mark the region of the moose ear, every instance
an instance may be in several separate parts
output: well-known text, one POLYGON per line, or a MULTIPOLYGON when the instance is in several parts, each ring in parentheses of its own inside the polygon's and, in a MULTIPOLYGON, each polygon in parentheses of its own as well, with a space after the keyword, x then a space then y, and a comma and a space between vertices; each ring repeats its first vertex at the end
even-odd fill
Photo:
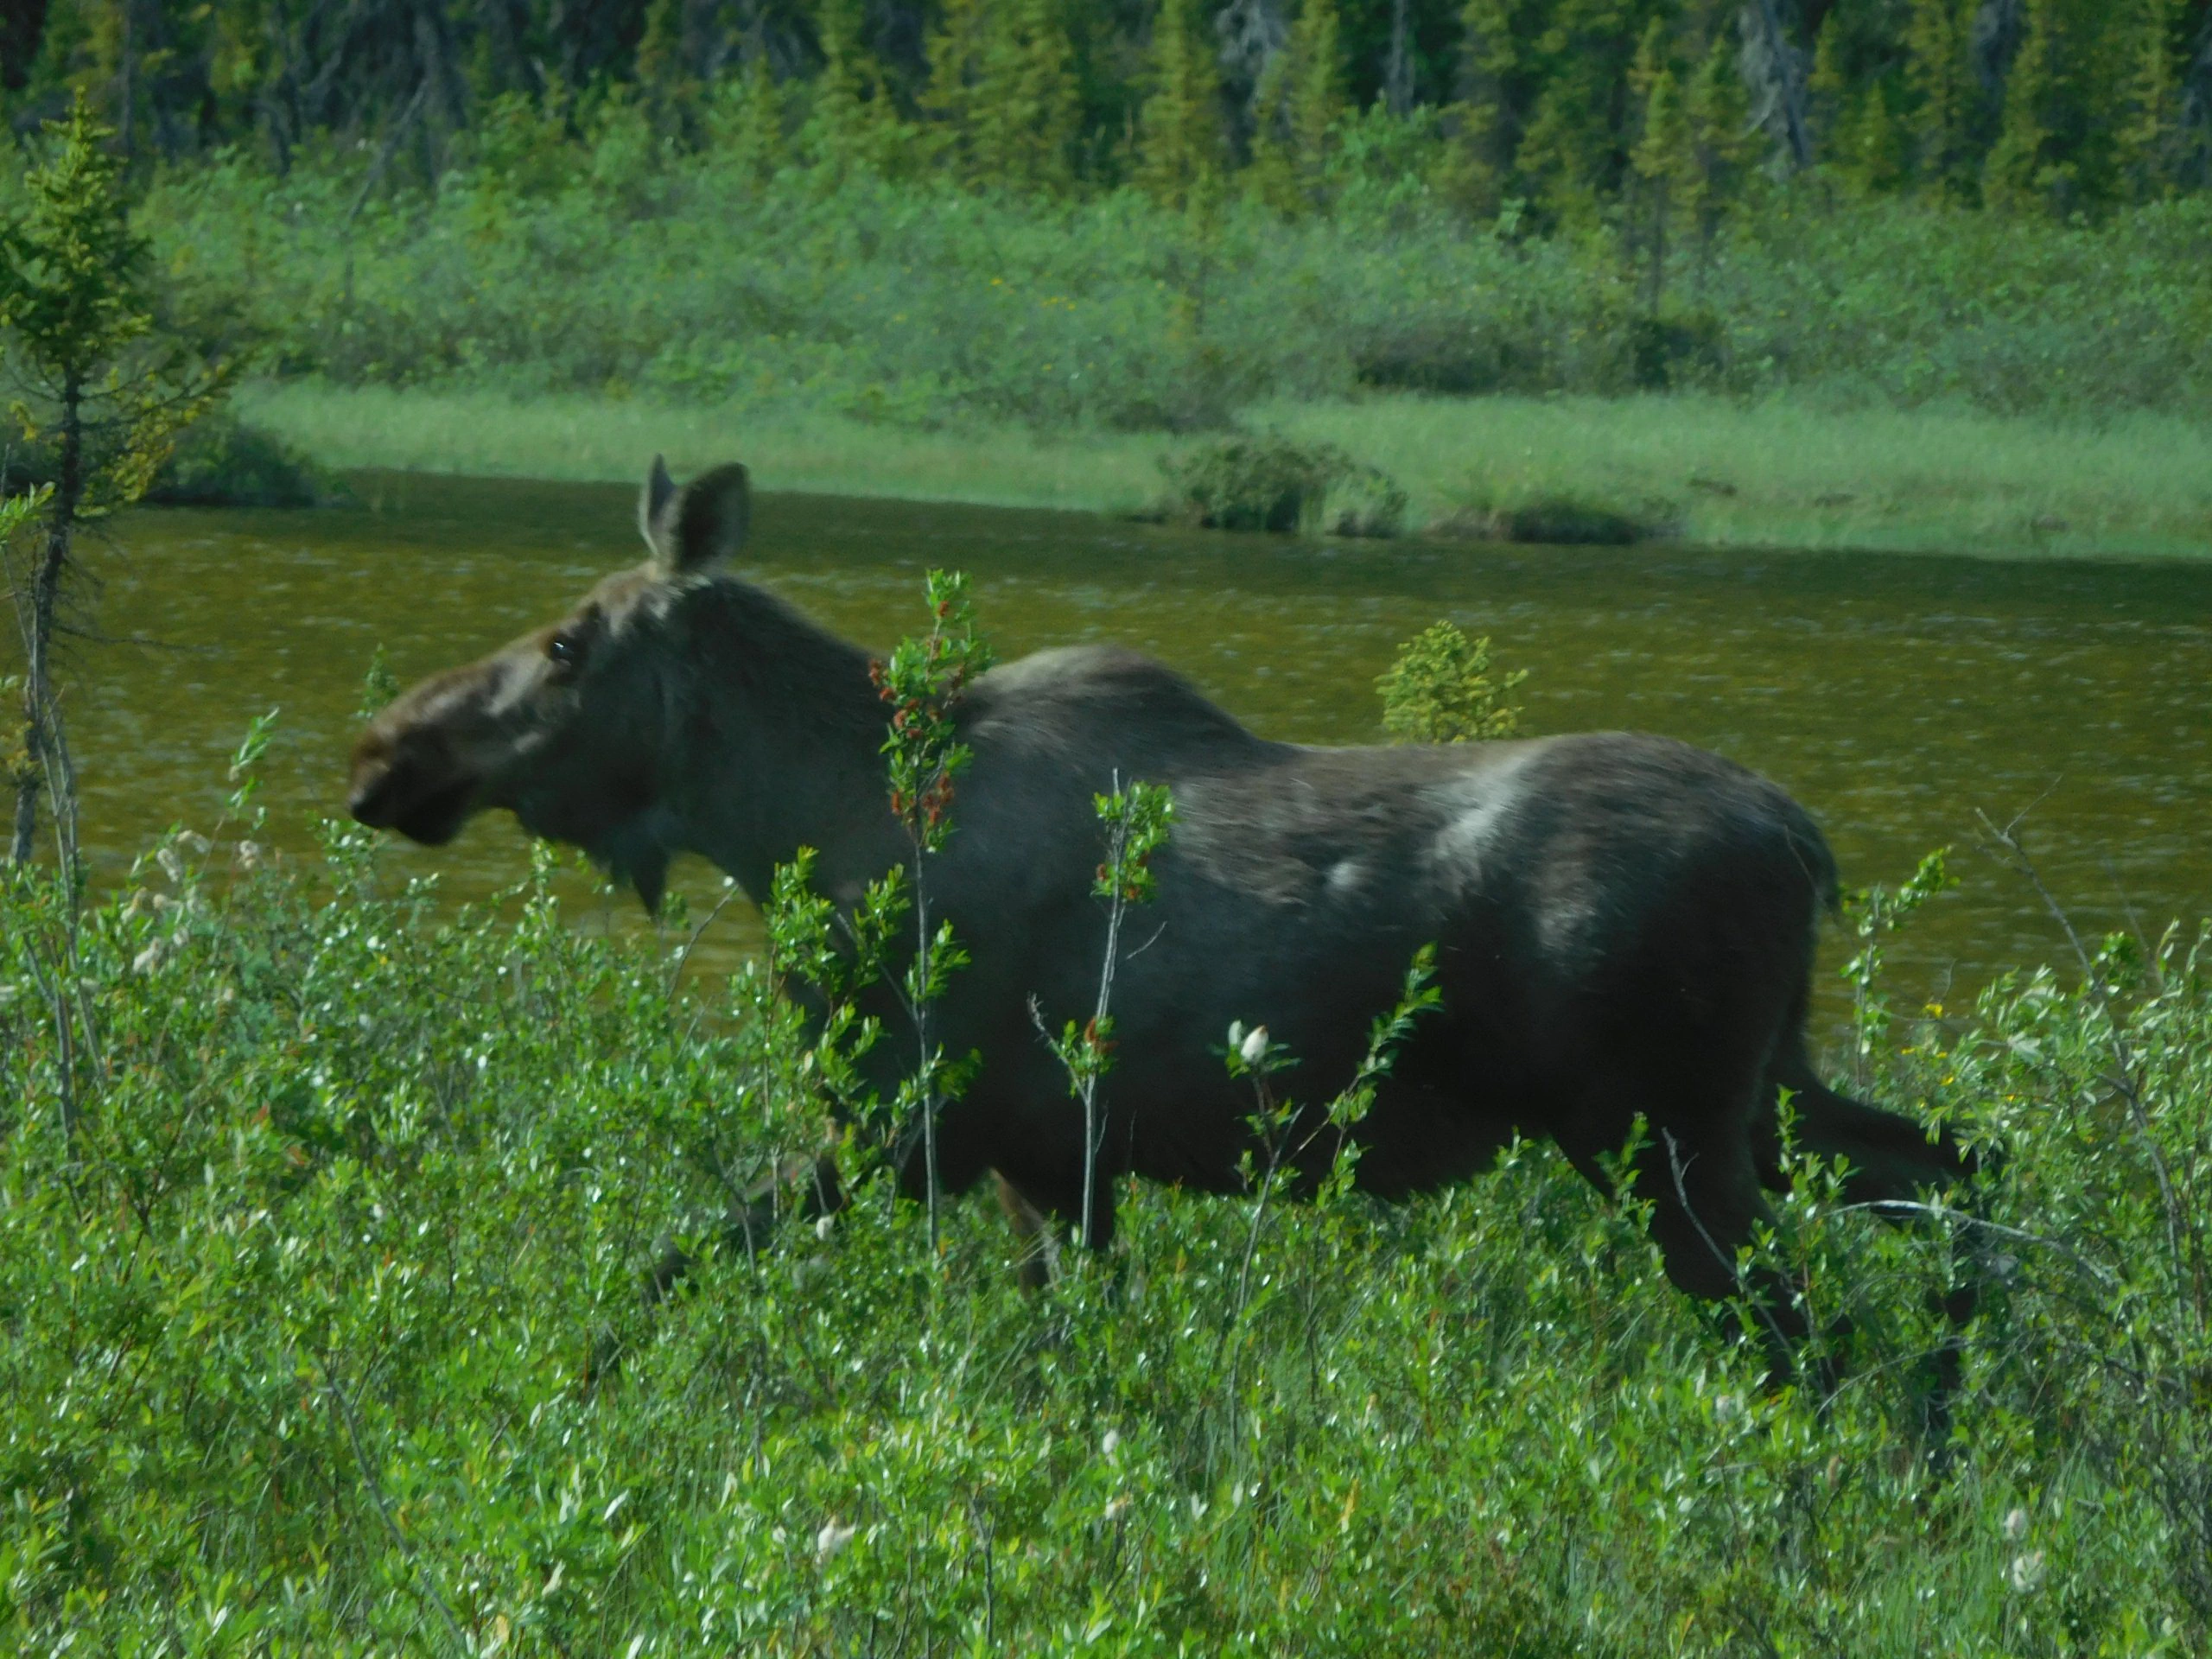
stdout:
POLYGON ((746 467, 734 462, 710 470, 679 490, 671 483, 662 459, 657 456, 640 497, 640 528, 657 561, 671 574, 694 573, 734 555, 745 542, 749 518, 749 485, 746 467))
POLYGON ((660 522, 677 490, 664 464, 664 456, 656 454, 640 495, 639 509, 639 525, 642 536, 657 558, 664 557, 658 533, 660 522))

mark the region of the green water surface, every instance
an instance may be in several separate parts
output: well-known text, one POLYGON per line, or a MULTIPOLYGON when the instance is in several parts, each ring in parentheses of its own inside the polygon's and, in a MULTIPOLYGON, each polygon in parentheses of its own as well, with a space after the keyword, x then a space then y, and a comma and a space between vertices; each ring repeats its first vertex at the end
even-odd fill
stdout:
MULTIPOLYGON (((1173 664, 1266 736, 1316 743, 1371 742, 1380 736, 1373 683, 1398 644, 1440 616, 1491 636, 1503 663, 1531 670, 1525 704, 1535 731, 1641 728, 1705 744, 1775 777, 1808 804, 1829 832, 1849 884, 1902 880, 1926 849, 1954 842, 1961 883, 1894 952, 1900 998, 1953 1001, 2004 967, 2065 958, 2063 936, 2032 889, 1975 850, 1978 811, 2022 825, 2045 880, 2088 935, 2212 912, 2212 567, 1869 556, 1332 543, 1185 532, 1077 515, 772 494, 757 502, 749 571, 837 629, 880 647, 923 621, 922 572, 935 564, 970 572, 982 621, 1003 657, 1064 642, 1115 639, 1173 664)), ((467 658, 560 612, 599 575, 639 556, 632 493, 612 487, 365 474, 355 505, 304 512, 142 512, 85 550, 104 583, 86 616, 109 642, 77 644, 67 673, 89 855, 109 880, 170 823, 211 830, 222 811, 226 758, 251 715, 283 709, 265 772, 270 841, 296 854, 312 850, 317 817, 340 812, 362 672, 379 644, 404 681, 467 658)), ((454 902, 486 896, 526 871, 524 841, 509 819, 491 817, 441 851, 394 846, 391 877, 435 870, 454 902)), ((757 935, 742 904, 726 911, 701 960, 727 963, 757 935)), ((576 879, 583 914, 628 926, 626 905, 576 879)), ((694 868, 681 883, 695 900, 717 891, 713 872, 694 868)))

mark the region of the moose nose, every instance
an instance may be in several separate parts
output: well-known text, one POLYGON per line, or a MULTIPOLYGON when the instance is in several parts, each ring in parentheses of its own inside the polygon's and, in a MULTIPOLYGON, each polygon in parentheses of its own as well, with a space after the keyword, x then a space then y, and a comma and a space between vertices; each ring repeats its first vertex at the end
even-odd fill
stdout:
POLYGON ((394 744, 381 730, 372 728, 358 741, 352 759, 347 803, 348 812, 356 821, 372 828, 391 828, 392 810, 400 791, 395 788, 401 769, 394 744))

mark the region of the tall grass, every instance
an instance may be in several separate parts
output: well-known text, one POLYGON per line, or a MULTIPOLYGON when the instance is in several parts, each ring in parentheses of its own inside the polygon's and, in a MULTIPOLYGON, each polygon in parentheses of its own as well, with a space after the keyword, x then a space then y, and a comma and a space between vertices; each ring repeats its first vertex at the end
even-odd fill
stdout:
POLYGON ((1580 502, 1668 527, 1688 540, 1708 544, 2035 554, 2202 554, 2212 550, 2212 428, 2192 418, 2137 413, 2092 426, 1950 410, 1826 409, 1781 399, 1751 402, 1681 394, 1619 398, 1397 399, 1257 409, 1252 417, 1295 435, 1326 439, 1390 468, 1432 526, 1467 508, 1516 507, 1552 499, 1580 502))
POLYGON ((1126 1253, 1023 1296, 997 1221, 978 1201, 950 1206, 933 1255, 921 1212, 871 1185, 834 1224, 783 1225, 758 1255, 704 1248, 734 1194, 820 1134, 805 1041, 761 976, 672 987, 671 946, 579 936, 550 897, 550 861, 497 905, 434 925, 421 887, 392 889, 362 834, 331 827, 321 865, 275 868, 243 842, 169 837, 110 904, 89 912, 32 871, 10 874, 0 902, 0 1624, 20 1650, 619 1653, 922 1651, 2177 1654, 2202 1650, 2206 1336, 2196 1226, 2212 1163, 2212 966, 2173 940, 2152 957, 2111 944, 2080 991, 2041 971, 2001 981, 1967 1019, 1903 1021, 1874 1056, 1873 1093, 1972 1126, 2006 1152, 1977 1222, 1897 1230, 1840 1204, 1831 1172, 1804 1167, 1771 1243, 1842 1348, 1844 1386, 1831 1400, 1759 1385, 1759 1353, 1668 1287, 1630 1199, 1602 1202, 1549 1151, 1523 1145, 1477 1184, 1397 1209, 1343 1196, 1302 1209, 1138 1188, 1122 1198, 1126 1253), (1973 1254, 1984 1289, 1947 1461, 1925 1455, 1912 1375, 1942 1329, 1929 1306, 1973 1254), (687 1293, 649 1310, 638 1276, 671 1238, 703 1251, 687 1293), (56 1048, 49 946, 67 936, 85 1043, 56 1048))
MULTIPOLYGON (((1485 511, 1572 502, 1705 545, 2037 555, 2202 556, 2212 550, 2212 428, 2183 416, 2139 412, 2091 427, 1968 411, 1833 410, 1780 399, 1750 403, 1708 395, 1453 399, 1378 393, 1355 401, 1258 404, 1243 416, 1252 428, 1329 442, 1390 476, 1409 494, 1408 529, 1446 534, 1485 511)), ((554 392, 527 395, 435 389, 344 388, 297 382, 258 384, 238 395, 245 414, 331 466, 630 483, 656 452, 685 472, 742 456, 766 488, 1130 513, 1150 506, 1164 488, 1160 462, 1201 442, 1160 433, 1039 432, 1006 425, 918 431, 835 416, 554 392)))
POLYGON ((1158 491, 1165 438, 1128 434, 1048 435, 1011 425, 937 432, 874 426, 849 416, 552 391, 524 396, 479 391, 332 387, 320 383, 282 382, 251 385, 237 395, 244 413, 335 468, 368 467, 574 481, 635 482, 653 454, 664 454, 678 474, 696 472, 740 456, 768 489, 1001 505, 1131 512, 1145 505, 1158 491))

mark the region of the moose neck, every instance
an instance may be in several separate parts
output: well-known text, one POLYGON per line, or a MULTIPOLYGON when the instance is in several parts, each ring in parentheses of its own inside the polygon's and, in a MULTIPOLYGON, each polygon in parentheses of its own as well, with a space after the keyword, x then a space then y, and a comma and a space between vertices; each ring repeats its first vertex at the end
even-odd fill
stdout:
POLYGON ((689 667, 671 766, 686 845, 733 876, 755 902, 766 901, 775 868, 808 846, 822 854, 821 878, 833 880, 847 865, 880 874, 870 861, 894 861, 896 841, 881 747, 886 716, 866 652, 830 632, 777 597, 735 578, 702 582, 686 594, 670 620, 681 634, 677 659, 689 667))

